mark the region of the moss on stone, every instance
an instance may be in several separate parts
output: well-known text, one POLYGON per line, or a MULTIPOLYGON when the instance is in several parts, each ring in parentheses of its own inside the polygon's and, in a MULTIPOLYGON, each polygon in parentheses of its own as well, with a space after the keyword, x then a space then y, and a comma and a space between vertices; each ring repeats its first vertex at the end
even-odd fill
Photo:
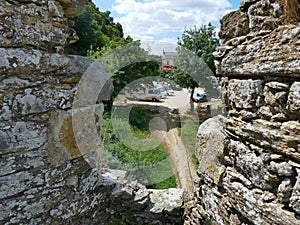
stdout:
POLYGON ((72 120, 72 116, 67 116, 69 117, 65 118, 60 129, 59 134, 59 139, 60 141, 66 148, 73 157, 77 157, 82 156, 82 154, 79 149, 77 145, 77 144, 73 130, 72 120))

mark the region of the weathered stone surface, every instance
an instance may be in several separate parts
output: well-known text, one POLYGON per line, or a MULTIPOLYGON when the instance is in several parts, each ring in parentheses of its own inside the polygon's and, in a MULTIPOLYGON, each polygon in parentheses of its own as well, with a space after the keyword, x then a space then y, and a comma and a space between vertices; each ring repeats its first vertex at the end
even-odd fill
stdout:
POLYGON ((286 1, 277 0, 273 1, 268 0, 264 1, 260 0, 250 1, 241 1, 240 10, 228 14, 221 19, 221 27, 220 36, 223 40, 223 44, 216 53, 217 59, 216 65, 220 74, 233 75, 247 74, 248 75, 269 75, 288 76, 299 77, 300 58, 299 57, 299 41, 300 29, 298 25, 295 21, 299 21, 299 4, 298 0, 286 1))
POLYGON ((293 187, 293 186, 291 178, 284 178, 284 179, 278 187, 277 196, 278 196, 278 200, 282 203, 289 203, 289 198, 290 198, 293 187))
POLYGON ((74 38, 66 16, 74 16, 83 11, 86 0, 71 1, 67 0, 20 0, 18 1, 0 1, 0 10, 0 132, 0 224, 59 224, 63 223, 72 225, 139 224, 182 224, 184 191, 179 189, 161 190, 149 190, 140 184, 129 182, 124 179, 126 171, 101 171, 99 164, 103 165, 103 151, 99 146, 99 134, 104 101, 110 100, 113 88, 111 78, 99 63, 80 56, 69 56, 55 53, 57 47, 61 48, 74 38))
POLYGON ((298 150, 300 146, 299 147, 300 133, 300 124, 295 121, 286 122, 282 123, 276 122, 277 123, 268 122, 264 120, 255 120, 251 123, 243 122, 236 119, 230 119, 227 128, 232 134, 240 136, 243 139, 262 147, 266 148, 270 148, 277 152, 293 158, 298 161, 300 160, 300 155, 298 150))
POLYGON ((258 107, 260 103, 260 99, 262 91, 262 84, 263 84, 261 80, 238 80, 234 79, 229 81, 228 88, 228 94, 229 104, 236 108, 241 109, 248 109, 258 107))
MULTIPOLYGON (((222 89, 222 96, 228 113, 224 129, 226 136, 222 154, 208 159, 217 163, 215 171, 222 169, 222 174, 218 179, 214 179, 214 174, 202 170, 198 171, 200 179, 197 197, 186 216, 190 221, 194 221, 197 214, 201 223, 214 221, 218 224, 300 224, 299 201, 299 165, 300 161, 299 86, 300 71, 299 44, 300 31, 299 26, 300 0, 282 1, 272 0, 242 0, 240 6, 240 12, 232 12, 224 18, 227 24, 221 27, 222 45, 215 54, 219 72, 227 77, 222 89), (247 21, 241 17, 239 22, 232 16, 242 14, 249 18, 249 24, 243 26, 249 28, 245 34, 240 30, 228 32, 231 28, 230 24, 238 24, 247 21)), ((212 143, 216 138, 212 135, 207 143, 206 149, 214 148, 212 143)), ((198 146, 200 152, 202 146, 198 146)), ((188 224, 196 224, 192 222, 188 224)))
POLYGON ((284 74, 299 77, 300 57, 297 53, 299 50, 299 45, 297 41, 299 40, 300 30, 299 26, 295 25, 290 25, 286 26, 281 26, 272 31, 271 33, 263 36, 257 35, 257 37, 246 41, 234 48, 225 55, 222 60, 222 72, 227 75, 240 74, 258 75, 259 74, 280 75, 284 74), (279 50, 281 54, 278 54, 279 50))
POLYGON ((241 0, 240 4, 240 8, 242 12, 243 11, 246 12, 250 6, 260 0, 241 0))
POLYGON ((38 88, 29 88, 24 90, 24 94, 18 94, 15 98, 13 102, 13 111, 24 116, 25 115, 43 113, 57 108, 60 109, 65 109, 70 108, 72 103, 72 99, 68 99, 73 93, 74 95, 75 90, 64 90, 60 91, 55 89, 45 88, 38 90, 38 88))
POLYGON ((296 182, 291 195, 290 200, 290 204, 289 206, 293 208, 299 216, 300 214, 300 169, 297 168, 296 171, 297 169, 297 175, 296 182))
MULTIPOLYGON (((228 193, 228 199, 232 204, 239 214, 241 221, 247 224, 275 224, 279 225, 284 223, 285 224, 297 224, 300 222, 295 218, 294 213, 283 210, 280 205, 272 202, 270 203, 264 200, 265 196, 263 191, 259 189, 249 189, 240 183, 230 179, 228 175, 224 180, 228 186, 226 186, 226 193, 228 193)), ((225 222, 223 224, 230 224, 225 222)))
POLYGON ((151 212, 156 213, 161 213, 165 211, 171 212, 175 208, 180 208, 183 204, 183 198, 184 190, 176 189, 169 189, 164 191, 156 190, 152 190, 152 194, 150 195, 150 199, 153 204, 153 206, 150 210, 151 212))
MULTIPOLYGON (((126 171, 106 170, 102 175, 106 183, 117 184, 111 193, 111 207, 112 213, 106 221, 113 222, 116 224, 122 224, 125 216, 127 223, 136 224, 140 223, 145 224, 156 224, 160 225, 167 224, 183 224, 183 205, 185 197, 185 192, 181 189, 174 189, 174 188, 163 190, 157 190, 147 189, 139 183, 129 183, 124 179, 126 175, 126 171), (121 214, 123 218, 120 217, 121 214)), ((100 224, 106 224, 104 223, 100 220, 100 224)))
MULTIPOLYGON (((35 74, 39 75, 43 74, 44 75, 49 73, 54 72, 58 75, 64 74, 64 76, 61 76, 63 83, 78 83, 81 78, 82 74, 91 66, 90 70, 93 68, 97 68, 98 63, 91 64, 94 62, 92 60, 85 58, 81 56, 69 56, 57 54, 51 54, 47 52, 32 49, 16 48, 0 48, 0 55, 3 56, 0 60, 0 68, 4 77, 7 76, 17 75, 20 76, 27 73, 31 76, 35 74), (74 75, 80 75, 80 77, 74 77, 74 75), (73 78, 78 78, 74 80, 70 80, 73 78)), ((96 76, 102 73, 100 70, 96 76)))
POLYGON ((265 84, 268 88, 270 88, 274 90, 286 91, 289 90, 289 85, 284 83, 273 81, 274 82, 269 82, 265 84))
POLYGON ((285 177, 290 177, 294 175, 294 171, 292 166, 286 162, 277 163, 272 161, 270 164, 271 170, 276 173, 280 176, 285 177))
POLYGON ((283 17, 285 12, 284 10, 284 6, 278 1, 272 1, 266 0, 268 1, 258 1, 254 4, 253 4, 248 8, 249 22, 249 26, 251 30, 251 31, 266 30, 274 30, 277 26, 281 25, 285 22, 284 21, 283 17))
POLYGON ((224 127, 225 118, 220 115, 209 119, 202 123, 198 130, 197 137, 197 146, 196 155, 199 160, 199 169, 202 173, 206 173, 213 179, 216 184, 221 175, 224 171, 224 167, 222 165, 222 161, 225 159, 222 159, 223 155, 223 145, 225 137, 224 131, 223 127, 224 127))
POLYGON ((63 7, 65 16, 70 17, 75 16, 82 13, 85 9, 85 5, 87 1, 88 0, 58 0, 62 6, 63 7))
POLYGON ((35 1, 30 1, 25 4, 23 3, 12 3, 8 1, 1 1, 0 5, 1 9, 0 18, 0 47, 16 47, 33 46, 39 49, 43 49, 54 53, 56 47, 63 47, 67 41, 71 42, 78 39, 78 37, 74 35, 73 29, 69 28, 67 19, 63 16, 73 16, 77 15, 83 11, 86 1, 69 2, 65 12, 58 1, 41 1, 38 6, 35 1))
POLYGON ((239 171, 243 171, 244 176, 254 184, 255 186, 268 191, 272 190, 275 186, 279 184, 279 179, 268 171, 261 157, 256 156, 254 151, 242 143, 236 141, 230 140, 228 144, 227 143, 227 148, 231 149, 231 152, 229 153, 229 157, 235 168, 239 171))
POLYGON ((233 11, 225 16, 220 20, 221 26, 221 30, 219 33, 220 38, 226 41, 232 38, 241 36, 245 35, 249 33, 249 20, 247 14, 244 13, 240 11, 233 11))
POLYGON ((46 165, 47 163, 48 152, 45 150, 32 150, 34 151, 25 152, 21 154, 17 155, 14 153, 3 155, 1 156, 2 160, 0 163, 0 176, 4 176, 4 175, 16 173, 18 171, 26 170, 31 169, 35 169, 46 165))
POLYGON ((287 108, 299 118, 300 116, 300 82, 294 82, 290 90, 290 92, 288 98, 288 103, 287 108))
POLYGON ((1 139, 0 144, 0 155, 5 154, 9 152, 15 152, 21 149, 25 149, 30 150, 41 147, 44 145, 47 139, 47 132, 48 130, 45 123, 38 124, 34 123, 19 121, 18 122, 12 123, 11 126, 2 127, 0 131, 0 135, 1 139))

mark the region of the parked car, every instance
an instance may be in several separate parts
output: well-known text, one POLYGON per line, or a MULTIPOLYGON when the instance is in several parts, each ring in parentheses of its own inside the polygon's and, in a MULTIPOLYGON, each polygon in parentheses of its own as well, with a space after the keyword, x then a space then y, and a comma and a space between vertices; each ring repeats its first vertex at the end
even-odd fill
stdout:
POLYGON ((175 94, 174 90, 169 88, 170 89, 165 90, 167 91, 167 95, 169 95, 170 96, 175 94))
POLYGON ((131 89, 127 88, 125 90, 125 96, 127 99, 140 100, 145 100, 150 101, 148 100, 155 101, 160 101, 163 97, 163 95, 158 91, 154 89, 146 87, 142 87, 142 86, 140 87, 131 89))
POLYGON ((180 91, 183 89, 178 85, 170 85, 170 88, 176 91, 180 91))
POLYGON ((163 88, 166 92, 167 95, 170 96, 175 94, 174 90, 172 89, 167 85, 166 84, 163 88))
POLYGON ((207 102, 208 100, 207 94, 205 93, 196 93, 196 95, 195 93, 193 97, 194 101, 195 102, 207 102))
POLYGON ((160 94, 162 98, 167 98, 168 93, 167 92, 164 88, 160 87, 158 87, 155 89, 156 93, 160 94))

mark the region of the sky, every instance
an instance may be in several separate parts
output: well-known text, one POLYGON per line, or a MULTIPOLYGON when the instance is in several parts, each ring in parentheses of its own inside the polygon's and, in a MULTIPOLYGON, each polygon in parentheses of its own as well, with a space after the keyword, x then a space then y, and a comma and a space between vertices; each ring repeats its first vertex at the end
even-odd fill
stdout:
POLYGON ((129 35, 135 40, 141 40, 143 48, 155 54, 159 54, 162 50, 169 51, 176 47, 177 39, 179 37, 183 34, 184 30, 195 26, 199 27, 210 22, 216 27, 217 33, 220 26, 219 21, 225 14, 233 10, 238 9, 240 0, 92 0, 96 4, 100 11, 110 11, 115 22, 119 22, 123 28, 125 36, 129 35))

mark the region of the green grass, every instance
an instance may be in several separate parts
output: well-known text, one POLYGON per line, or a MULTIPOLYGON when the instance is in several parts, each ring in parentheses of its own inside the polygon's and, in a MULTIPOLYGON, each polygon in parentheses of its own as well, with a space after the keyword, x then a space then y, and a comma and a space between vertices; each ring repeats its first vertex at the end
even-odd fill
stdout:
POLYGON ((195 165, 198 166, 199 166, 199 161, 195 154, 196 144, 196 138, 198 130, 200 123, 202 123, 208 118, 203 118, 198 122, 191 119, 187 119, 183 122, 181 126, 180 131, 181 138, 185 146, 192 154, 192 159, 195 165))
MULTIPOLYGON (((152 118, 150 113, 146 110, 136 108, 132 108, 129 115, 129 125, 128 120, 120 118, 111 120, 111 114, 109 113, 104 114, 102 122, 101 139, 105 149, 110 153, 106 161, 109 168, 116 169, 120 169, 128 171, 128 175, 127 179, 132 180, 137 180, 142 183, 148 184, 150 188, 161 189, 176 187, 176 180, 172 170, 172 168, 168 158, 168 155, 163 145, 158 145, 152 141, 148 141, 150 134, 148 127, 149 122, 152 118), (148 146, 151 144, 155 144, 154 148, 143 151, 141 145, 148 146), (121 142, 119 138, 119 137, 121 137, 121 142)), ((126 115, 126 112, 121 109, 118 113, 126 115)))
POLYGON ((195 151, 196 141, 196 136, 198 131, 199 123, 191 119, 188 119, 184 121, 183 122, 180 130, 181 138, 185 146, 189 151, 193 152, 195 151))
POLYGON ((176 188, 176 180, 175 176, 172 176, 163 181, 155 184, 149 185, 148 184, 147 188, 158 189, 176 188))

